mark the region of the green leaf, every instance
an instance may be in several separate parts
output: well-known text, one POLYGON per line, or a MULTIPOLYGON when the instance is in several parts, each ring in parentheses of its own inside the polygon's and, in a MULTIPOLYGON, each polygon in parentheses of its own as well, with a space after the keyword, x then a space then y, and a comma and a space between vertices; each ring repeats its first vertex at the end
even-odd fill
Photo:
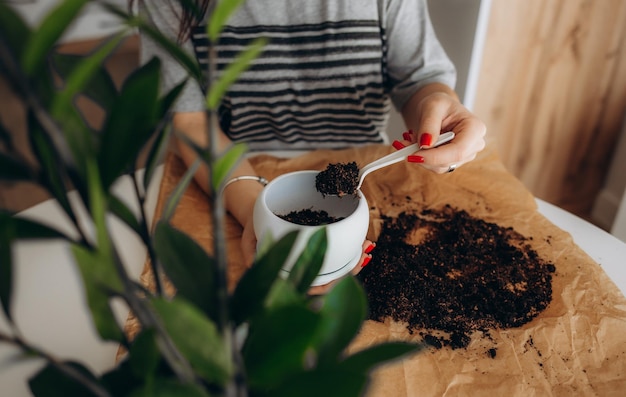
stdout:
POLYGON ((209 257, 204 249, 190 237, 186 234, 174 228, 167 222, 159 221, 154 232, 154 247, 157 255, 168 277, 176 287, 177 295, 186 299, 200 309, 215 322, 218 323, 217 318, 218 293, 216 282, 216 272, 213 258, 209 257))
POLYGON ((213 382, 222 385, 226 383, 233 370, 233 364, 229 353, 230 349, 225 343, 214 323, 206 317, 194 306, 179 298, 174 298, 171 302, 157 297, 153 302, 154 307, 163 320, 163 324, 176 346, 198 374, 202 376, 206 381, 213 382))
POLYGON ((147 379, 154 376, 161 359, 160 353, 153 330, 144 330, 135 337, 129 351, 129 366, 134 376, 141 379, 147 379))
POLYGON ((183 66, 192 78, 200 82, 203 78, 203 74, 202 69, 194 56, 192 56, 185 51, 180 44, 168 38, 164 35, 149 22, 129 14, 115 5, 106 3, 101 3, 103 8, 120 18, 128 27, 136 28, 159 45, 171 56, 183 66))
POLYGON ((11 133, 2 122, 1 118, 0 120, 0 145, 4 145, 4 149, 9 153, 14 150, 16 150, 13 142, 13 138, 11 133))
POLYGON ((187 135, 179 131, 175 130, 175 134, 178 139, 195 152, 199 159, 200 159, 207 164, 211 164, 211 156, 210 158, 211 153, 210 149, 202 147, 195 142, 187 135))
POLYGON ((318 359, 320 363, 333 364, 338 362, 342 353, 358 332, 367 314, 367 302, 364 292, 354 277, 347 277, 340 281, 324 296, 321 311, 322 321, 315 345, 318 350, 318 359))
POLYGON ((86 159, 95 156, 96 149, 99 136, 91 127, 86 124, 86 120, 76 107, 67 108, 67 112, 59 123, 61 127, 63 135, 63 143, 69 150, 68 156, 72 159, 68 161, 74 169, 79 173, 81 177, 85 177, 84 173, 86 166, 86 159))
POLYGON ((257 58, 266 44, 268 40, 264 38, 257 38, 230 64, 226 68, 218 80, 210 86, 210 90, 207 96, 207 109, 217 109, 221 100, 230 87, 239 77, 241 73, 248 69, 253 60, 257 58))
POLYGON ((97 238, 97 248, 102 253, 105 260, 112 258, 112 243, 109 235, 106 221, 107 205, 107 199, 102 186, 98 167, 93 158, 88 158, 86 163, 87 169, 87 182, 89 205, 88 207, 94 224, 97 238))
POLYGON ((108 201, 109 207, 109 211, 116 216, 121 220, 130 228, 136 233, 140 236, 142 235, 142 229, 139 222, 137 218, 124 202, 118 198, 115 194, 110 194, 108 201))
POLYGON ((280 277, 276 279, 271 288, 266 299, 265 306, 268 310, 276 309, 282 306, 292 305, 306 302, 306 296, 298 293, 292 283, 280 277))
POLYGON ((216 42, 223 28, 232 15, 241 5, 245 0, 223 0, 218 2, 210 17, 210 21, 207 25, 207 34, 210 41, 216 42))
POLYGON ((362 374, 355 373, 347 370, 333 367, 317 369, 296 374, 290 377, 277 387, 265 392, 254 394, 260 397, 290 397, 294 396, 303 397, 317 397, 321 396, 328 397, 363 396, 367 385, 368 378, 362 374))
POLYGON ((80 62, 72 68, 71 72, 65 81, 64 87, 59 94, 56 95, 52 105, 51 113, 61 120, 68 113, 68 109, 73 108, 73 101, 78 94, 83 92, 83 89, 90 86, 95 77, 105 74, 103 64, 108 56, 109 57, 118 46, 124 37, 120 33, 105 42, 89 56, 82 57, 80 62))
POLYGON ((173 88, 160 99, 159 114, 162 115, 169 113, 172 107, 182 92, 187 82, 186 78, 180 83, 173 88))
POLYGON ((30 144, 37 159, 41 167, 41 178, 45 187, 57 201, 69 217, 74 219, 74 211, 67 196, 68 190, 65 185, 67 176, 63 162, 60 157, 50 138, 39 124, 32 112, 28 113, 28 123, 30 144))
MULTIPOLYGON (((154 27, 151 22, 127 13, 126 11, 112 4, 104 3, 101 5, 107 10, 118 17, 125 22, 127 26, 137 29, 159 45, 172 57, 184 67, 191 77, 199 82, 203 81, 203 70, 193 55, 184 50, 180 43, 165 36, 159 29, 154 27)), ((187 9, 194 13, 196 12, 197 8, 193 1, 184 0, 183 3, 188 4, 187 9)))
POLYGON ((248 150, 248 146, 244 143, 237 143, 232 146, 212 164, 212 177, 213 191, 218 192, 222 189, 219 188, 224 184, 227 177, 238 162, 248 150))
POLYGON ((0 180, 19 181, 31 181, 36 179, 28 165, 23 163, 15 158, 8 156, 3 153, 0 153, 0 180))
POLYGON ((171 129, 169 125, 164 128, 160 128, 147 156, 144 174, 143 183, 144 191, 148 191, 148 187, 156 169, 162 162, 164 155, 168 150, 170 134, 171 129))
POLYGON ((15 238, 16 232, 13 224, 5 221, 5 219, 0 219, 0 302, 7 319, 12 320, 11 309, 13 278, 13 258, 11 245, 15 238))
POLYGON ((201 164, 201 159, 196 159, 193 164, 189 167, 178 183, 175 188, 170 194, 162 212, 161 219, 164 221, 169 221, 173 215, 177 207, 179 202, 187 188, 201 164))
POLYGON ((303 251, 295 263, 289 274, 288 278, 294 285, 297 291, 301 293, 306 293, 310 288, 313 281, 318 275, 323 263, 324 257, 327 247, 327 237, 326 228, 320 228, 310 237, 303 251))
POLYGON ((242 351, 249 383, 253 387, 263 386, 268 387, 279 384, 287 377, 304 369, 306 355, 310 348, 320 317, 303 305, 283 306, 277 309, 269 311, 260 316, 251 324, 248 337, 242 351))
POLYGON ((159 105, 158 99, 160 70, 160 61, 155 59, 142 66, 127 77, 118 98, 107 119, 103 131, 98 157, 104 188, 107 189, 129 166, 133 166, 138 154, 148 141, 155 130, 158 123, 157 113, 159 105))
POLYGON ((26 42, 30 39, 31 31, 19 13, 16 12, 12 7, 8 6, 6 2, 0 2, 0 35, 7 43, 14 54, 19 58, 21 58, 23 49, 26 47, 26 42))
POLYGON ((15 239, 51 239, 58 238, 70 241, 70 237, 56 229, 32 220, 14 215, 4 210, 0 210, 0 231, 7 227, 8 227, 12 230, 11 235, 13 235, 15 239))
POLYGON ((109 298, 114 293, 119 294, 121 291, 121 283, 115 272, 111 257, 99 251, 91 251, 81 246, 74 244, 71 248, 81 274, 89 308, 96 328, 99 334, 103 339, 121 342, 124 340, 124 336, 117 324, 117 320, 110 305, 109 298))
MULTIPOLYGON (((96 68, 88 82, 82 91, 83 94, 98 104, 104 109, 110 109, 117 97, 117 89, 115 83, 105 68, 96 68)), ((85 59, 85 55, 66 54, 54 53, 52 58, 53 66, 62 79, 67 80, 75 70, 80 63, 85 59)))
MULTIPOLYGON (((35 397, 68 397, 72 396, 91 397, 98 396, 90 390, 90 389, 75 379, 70 377, 53 364, 48 364, 28 381, 29 386, 31 391, 35 397)), ((68 362, 64 362, 63 365, 67 365, 70 369, 81 375, 86 379, 94 384, 98 384, 96 377, 84 366, 80 363, 68 362)))
MULTIPOLYGON (((94 135, 82 118, 74 105, 75 98, 82 93, 85 87, 89 87, 96 77, 106 73, 103 64, 106 59, 115 49, 124 37, 121 33, 106 41, 90 55, 83 57, 79 63, 74 67, 65 82, 63 89, 53 97, 50 113, 61 125, 71 152, 78 168, 82 170, 85 166, 85 157, 91 156, 94 152, 94 135)), ((113 102, 117 104, 118 100, 113 102)))
POLYGON ((210 397, 209 394, 198 386, 193 384, 184 384, 174 379, 169 379, 157 378, 152 382, 148 383, 139 388, 132 391, 128 397, 206 397, 210 397))
POLYGON ((22 65, 25 71, 28 75, 33 76, 39 71, 46 66, 45 60, 49 53, 68 27, 70 27, 81 11, 83 7, 89 0, 65 0, 58 5, 47 15, 38 28, 30 37, 28 41, 22 57, 22 65))
POLYGON ((415 344, 404 342, 386 342, 362 350, 351 355, 341 362, 339 366, 349 371, 356 373, 369 373, 381 364, 396 360, 411 354, 415 354, 422 350, 424 346, 421 344, 415 344))
POLYGON ((127 396, 130 390, 132 390, 137 387, 141 387, 146 381, 145 379, 141 379, 134 376, 134 372, 131 367, 128 355, 126 355, 111 369, 101 376, 101 382, 109 392, 111 396, 127 396))
POLYGON ((109 339, 121 342, 125 339, 117 324, 109 303, 109 297, 113 294, 120 294, 124 288, 117 272, 116 263, 116 258, 113 252, 113 247, 106 223, 106 197, 102 189, 97 166, 93 158, 89 158, 87 162, 87 177, 89 200, 89 208, 95 229, 97 244, 94 251, 75 244, 71 247, 81 273, 85 287, 88 302, 97 330, 103 339, 109 339))
POLYGON ((262 309, 264 305, 268 294, 274 282, 277 278, 280 270, 284 264, 292 248, 298 233, 294 231, 287 234, 266 251, 262 255, 243 275, 240 279, 231 298, 231 315, 236 326, 252 317, 262 309))

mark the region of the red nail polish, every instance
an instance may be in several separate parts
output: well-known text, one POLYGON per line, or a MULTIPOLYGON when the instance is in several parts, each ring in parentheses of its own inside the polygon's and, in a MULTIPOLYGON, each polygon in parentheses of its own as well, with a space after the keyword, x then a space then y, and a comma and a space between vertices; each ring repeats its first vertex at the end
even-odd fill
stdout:
POLYGON ((393 147, 398 150, 402 149, 406 146, 400 142, 401 141, 395 140, 394 141, 392 144, 393 147))
POLYGON ((362 268, 366 266, 371 260, 372 257, 370 256, 366 256, 363 261, 361 265, 362 268))
POLYGON ((423 133, 420 137, 420 147, 427 146, 431 146, 433 140, 433 136, 429 133, 423 133))
POLYGON ((404 132, 402 135, 404 140, 410 141, 412 136, 413 135, 409 132, 404 132))
POLYGON ((407 157, 407 161, 413 163, 424 163, 425 161, 425 160, 422 156, 416 155, 410 155, 408 156, 407 157))
POLYGON ((369 244, 367 248, 363 251, 367 254, 371 252, 375 247, 375 245, 376 244, 372 243, 370 244, 369 244))

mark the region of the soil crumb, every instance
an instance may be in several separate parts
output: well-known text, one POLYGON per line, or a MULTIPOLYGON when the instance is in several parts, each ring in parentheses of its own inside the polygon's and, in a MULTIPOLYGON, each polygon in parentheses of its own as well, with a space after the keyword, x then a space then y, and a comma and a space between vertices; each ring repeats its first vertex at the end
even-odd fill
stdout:
POLYGON ((335 195, 342 196, 350 194, 355 194, 359 180, 359 169, 356 162, 351 162, 347 163, 333 163, 328 165, 326 169, 320 172, 316 177, 316 190, 324 195, 335 195))
MULTIPOLYGON (((406 323, 410 333, 418 332, 424 342, 436 348, 448 346, 454 349, 467 347, 473 334, 478 331, 488 339, 490 329, 502 329, 518 327, 530 321, 546 308, 552 299, 552 275, 555 271, 555 266, 539 257, 528 243, 533 238, 527 238, 509 227, 504 227, 475 218, 465 211, 446 206, 439 210, 428 209, 418 213, 404 212, 394 218, 383 216, 383 228, 378 238, 376 252, 369 265, 358 274, 367 294, 370 309, 369 318, 381 322, 387 318, 406 323), (421 236, 416 246, 408 241, 413 236, 421 236)), ((496 356, 496 349, 488 351, 492 358, 496 356)))

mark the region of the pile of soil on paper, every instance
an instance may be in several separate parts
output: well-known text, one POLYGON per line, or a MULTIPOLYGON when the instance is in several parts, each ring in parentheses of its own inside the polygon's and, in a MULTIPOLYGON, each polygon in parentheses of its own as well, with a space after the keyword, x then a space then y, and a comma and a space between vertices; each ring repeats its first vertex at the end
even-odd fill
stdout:
MULTIPOLYGON (((407 324, 409 332, 420 334, 424 342, 436 348, 448 346, 454 349, 467 347, 475 331, 489 339, 489 330, 518 327, 530 321, 546 308, 552 299, 552 276, 556 266, 543 260, 530 245, 532 238, 526 238, 511 228, 504 227, 475 218, 465 211, 446 206, 440 210, 427 209, 419 213, 404 212, 393 218, 383 216, 383 228, 378 238, 376 251, 370 263, 358 275, 367 294, 370 311, 370 319, 383 322, 387 317, 407 324), (411 245, 411 239, 420 241, 411 245)), ((496 350, 490 349, 489 354, 495 358, 496 350)))
POLYGON ((341 196, 355 193, 359 182, 359 169, 356 162, 349 162, 347 163, 333 163, 328 165, 326 169, 320 172, 316 177, 316 190, 324 195, 336 195, 341 196))
POLYGON ((318 210, 304 209, 302 210, 292 211, 286 214, 275 214, 285 220, 289 222, 301 225, 310 226, 316 226, 330 224, 338 221, 344 218, 342 217, 336 217, 329 215, 325 210, 318 210))

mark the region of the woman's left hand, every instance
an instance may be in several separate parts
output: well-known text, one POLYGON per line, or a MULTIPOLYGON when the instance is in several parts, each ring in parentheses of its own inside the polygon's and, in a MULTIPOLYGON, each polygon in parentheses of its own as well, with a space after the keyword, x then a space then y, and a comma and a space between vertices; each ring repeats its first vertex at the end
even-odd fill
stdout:
MULTIPOLYGON (((372 241, 367 240, 362 244, 363 251, 362 255, 359 261, 356 266, 352 269, 351 273, 353 276, 358 274, 370 261, 373 256, 369 253, 377 246, 372 241)), ((321 295, 327 293, 339 280, 334 280, 327 284, 312 287, 308 290, 309 295, 321 295)))

